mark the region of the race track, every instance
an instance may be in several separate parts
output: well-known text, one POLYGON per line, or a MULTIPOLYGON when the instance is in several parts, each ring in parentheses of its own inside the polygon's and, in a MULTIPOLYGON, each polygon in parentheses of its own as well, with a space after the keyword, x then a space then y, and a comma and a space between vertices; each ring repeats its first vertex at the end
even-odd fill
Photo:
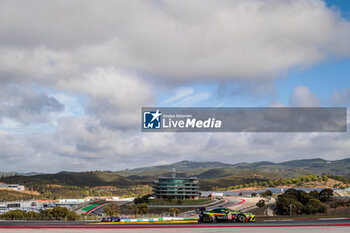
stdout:
POLYGON ((260 221, 252 223, 211 223, 207 224, 201 223, 184 223, 178 224, 174 223, 168 224, 170 223, 158 224, 153 223, 129 224, 118 224, 120 223, 110 224, 110 223, 94 225, 93 222, 82 222, 41 221, 0 221, 0 229, 21 228, 21 229, 30 228, 34 229, 43 228, 65 228, 69 229, 77 228, 94 229, 101 228, 99 229, 108 228, 176 228, 211 228, 215 227, 222 228, 256 228, 263 227, 261 228, 282 227, 289 227, 326 226, 346 226, 350 227, 350 219, 325 219, 323 220, 294 220, 264 221, 260 221))

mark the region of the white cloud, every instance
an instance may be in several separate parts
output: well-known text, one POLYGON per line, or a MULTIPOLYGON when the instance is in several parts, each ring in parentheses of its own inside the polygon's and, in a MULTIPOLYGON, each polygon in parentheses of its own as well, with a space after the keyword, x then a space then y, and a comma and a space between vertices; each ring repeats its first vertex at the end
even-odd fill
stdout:
POLYGON ((73 118, 61 119, 59 131, 52 135, 24 135, 20 137, 13 137, 9 135, 0 135, 0 144, 5 150, 0 155, 2 163, 1 169, 8 171, 14 170, 21 171, 39 171, 50 172, 64 170, 76 170, 74 171, 101 169, 106 170, 119 170, 157 164, 160 160, 163 163, 183 160, 204 161, 217 161, 218 157, 227 163, 249 162, 265 160, 272 161, 284 161, 294 159, 302 159, 319 157, 330 160, 340 159, 348 157, 346 153, 350 148, 350 139, 349 134, 339 133, 303 133, 297 134, 275 133, 262 133, 258 134, 248 133, 231 134, 225 133, 205 133, 201 134, 185 133, 180 134, 172 133, 142 133, 137 130, 131 130, 125 131, 108 129, 99 125, 98 121, 90 117, 73 118))
POLYGON ((59 84, 60 87, 70 91, 86 95, 88 100, 87 107, 88 114, 93 116, 106 126, 114 128, 117 127, 138 127, 141 113, 141 107, 146 106, 153 106, 154 100, 154 95, 151 83, 141 78, 135 73, 128 72, 120 69, 99 67, 89 72, 82 77, 71 80, 62 80, 59 84))
POLYGON ((289 100, 289 105, 293 107, 319 107, 321 106, 321 102, 320 99, 311 92, 310 89, 304 86, 300 86, 296 88, 295 88, 289 100))
POLYGON ((5 118, 3 118, 0 123, 0 130, 1 128, 5 130, 17 129, 21 127, 23 125, 21 124, 17 121, 13 119, 5 118))
POLYGON ((332 94, 330 104, 334 106, 342 106, 340 107, 348 106, 350 103, 350 88, 344 88, 344 89, 340 91, 336 91, 332 94))
POLYGON ((37 93, 33 88, 26 86, 27 87, 17 86, 10 86, 2 87, 1 85, 0 92, 0 121, 5 118, 14 120, 24 124, 41 123, 47 122, 51 120, 51 115, 64 111, 64 105, 52 96, 49 96, 45 93, 37 93))
POLYGON ((350 46, 348 40, 350 33, 350 23, 344 19, 335 11, 326 7, 325 3, 319 0, 297 1, 264 1, 242 0, 233 2, 221 0, 213 2, 200 0, 188 1, 176 0, 172 1, 102 1, 97 5, 92 1, 50 1, 50 5, 45 1, 2 1, 0 9, 0 32, 1 40, 0 71, 21 74, 31 74, 42 82, 48 82, 47 78, 74 78, 82 69, 86 71, 92 66, 114 66, 135 69, 155 75, 158 79, 168 82, 183 82, 209 80, 273 80, 276 76, 295 66, 308 66, 325 59, 329 56, 350 56, 350 46))
MULTIPOLYGON (((260 98, 267 89, 271 93, 275 91, 269 84, 295 66, 307 67, 330 57, 350 56, 350 23, 319 0, 273 1, 238 0, 234 1, 173 0, 165 1, 98 1, 62 1, 23 1, 0 1, 0 86, 3 91, 13 85, 21 87, 19 93, 8 95, 0 94, 1 99, 11 103, 18 111, 7 111, 10 106, 0 106, 1 115, 7 126, 18 127, 17 122, 44 122, 48 120, 47 115, 30 110, 48 106, 46 100, 53 98, 68 107, 57 120, 57 129, 52 133, 28 133, 16 135, 0 130, 0 170, 53 171, 64 170, 121 169, 161 162, 174 162, 184 159, 202 161, 217 160, 218 156, 227 162, 266 160, 278 161, 294 158, 324 157, 330 159, 344 158, 344 151, 349 151, 349 134, 190 134, 160 133, 144 134, 139 131, 141 106, 154 106, 157 88, 161 86, 171 90, 174 85, 207 81, 219 82, 228 86, 235 82, 262 84, 257 88, 248 89, 260 98), (28 93, 27 87, 34 85, 56 90, 69 96, 28 93), (79 106, 86 108, 75 113, 72 109, 79 106), (32 99, 40 99, 42 104, 38 104, 32 99), (78 102, 77 98, 83 98, 83 103, 78 102)), ((196 92, 191 88, 180 88, 165 102, 180 106, 192 106, 211 97, 213 93, 205 91, 196 92)), ((297 87, 290 98, 290 106, 321 106, 320 100, 306 87, 297 87)), ((343 103, 347 95, 335 92, 333 102, 343 103)))

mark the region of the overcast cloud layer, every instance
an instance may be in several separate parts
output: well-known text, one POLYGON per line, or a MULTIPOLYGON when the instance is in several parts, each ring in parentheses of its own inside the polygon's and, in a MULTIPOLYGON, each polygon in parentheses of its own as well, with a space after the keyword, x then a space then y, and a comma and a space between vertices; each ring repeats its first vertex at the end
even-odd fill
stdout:
MULTIPOLYGON (((162 133, 144 134, 140 132, 140 111, 142 106, 155 106, 159 90, 174 91, 175 95, 163 101, 163 106, 172 102, 176 106, 190 106, 199 101, 210 99, 213 94, 209 92, 195 93, 191 87, 177 88, 195 83, 235 84, 264 87, 261 95, 274 89, 274 81, 284 76, 290 69, 297 68, 305 69, 331 58, 341 59, 350 57, 350 22, 345 19, 334 9, 327 8, 324 2, 319 0, 267 1, 246 0, 238 1, 183 1, 179 0, 166 1, 0 1, 0 171, 39 171, 52 172, 62 170, 113 170, 187 160, 212 161, 221 156, 227 163, 267 160, 274 161, 318 157, 329 159, 349 157, 346 153, 350 148, 350 137, 348 133, 330 134, 230 134, 226 133, 186 134, 162 133)), ((298 86, 290 96, 289 105, 302 107, 323 106, 322 101, 305 86, 298 86)), ((335 92, 330 102, 332 106, 348 105, 350 97, 348 88, 335 92)), ((270 106, 284 106, 277 102, 270 106)), ((259 89, 246 88, 246 92, 259 89)), ((227 90, 217 95, 227 95, 227 90)))

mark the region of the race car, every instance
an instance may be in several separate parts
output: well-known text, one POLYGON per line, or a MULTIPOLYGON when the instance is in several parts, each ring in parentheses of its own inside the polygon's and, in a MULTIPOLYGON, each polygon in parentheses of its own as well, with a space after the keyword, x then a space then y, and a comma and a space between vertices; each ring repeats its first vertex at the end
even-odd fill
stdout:
POLYGON ((251 213, 248 213, 236 211, 231 210, 231 209, 220 207, 221 208, 216 208, 208 210, 199 210, 199 222, 209 223, 222 221, 229 222, 254 222, 255 220, 255 215, 251 213))
POLYGON ((108 216, 110 217, 103 218, 102 217, 101 222, 120 222, 120 218, 118 217, 112 216, 108 216))

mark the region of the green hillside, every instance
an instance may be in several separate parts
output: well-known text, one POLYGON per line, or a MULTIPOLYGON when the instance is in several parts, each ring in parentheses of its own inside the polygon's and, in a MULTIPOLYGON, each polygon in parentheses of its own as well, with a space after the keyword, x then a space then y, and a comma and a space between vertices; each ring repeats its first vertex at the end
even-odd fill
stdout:
POLYGON ((333 161, 328 161, 321 159, 296 160, 279 163, 265 162, 267 161, 252 163, 240 163, 232 165, 218 162, 199 162, 183 161, 173 164, 140 168, 113 172, 107 171, 83 172, 62 172, 54 174, 42 174, 29 176, 19 175, 9 176, 0 178, 0 182, 24 184, 31 187, 38 184, 47 184, 70 185, 80 187, 109 186, 126 187, 139 184, 151 184, 152 181, 162 176, 171 176, 172 168, 176 168, 178 177, 185 176, 195 176, 199 177, 203 188, 233 186, 238 184, 256 182, 284 178, 297 177, 311 175, 316 175, 329 174, 350 177, 350 158, 346 159, 333 161))
POLYGON ((37 197, 37 195, 33 195, 25 193, 15 191, 11 190, 0 190, 0 202, 3 201, 9 201, 26 200, 30 200, 37 197))
POLYGON ((320 159, 315 159, 295 160, 279 163, 274 163, 265 161, 252 163, 239 163, 231 165, 230 164, 215 162, 200 162, 182 161, 177 163, 166 165, 141 168, 138 168, 130 170, 119 171, 118 174, 128 177, 129 176, 138 177, 143 180, 146 180, 151 177, 164 176, 170 175, 172 168, 176 168, 178 176, 184 175, 189 176, 197 176, 202 179, 211 179, 241 174, 249 171, 250 173, 255 172, 261 172, 277 174, 282 177, 293 177, 314 174, 319 175, 326 174, 330 174, 346 176, 350 176, 350 158, 341 160, 331 161, 320 159))
MULTIPOLYGON (((211 185, 217 182, 223 184, 220 180, 224 180, 225 177, 236 177, 245 178, 253 176, 257 176, 262 179, 295 177, 304 176, 313 174, 318 175, 327 174, 340 175, 350 177, 350 159, 346 159, 334 161, 328 161, 321 159, 308 159, 306 160, 295 160, 286 162, 278 163, 267 162, 267 161, 252 163, 240 163, 232 165, 214 162, 211 167, 209 162, 204 163, 187 161, 182 161, 178 163, 167 165, 133 169, 131 170, 126 170, 115 172, 118 174, 138 182, 150 182, 161 176, 171 176, 171 172, 172 168, 176 168, 177 172, 177 176, 197 176, 203 181, 208 181, 211 185)), ((235 183, 240 181, 235 178, 235 183)))
POLYGON ((240 169, 247 169, 270 170, 293 170, 301 172, 305 171, 311 174, 316 174, 320 175, 325 173, 329 174, 349 176, 350 174, 350 158, 339 160, 332 161, 328 161, 323 159, 315 158, 317 159, 311 159, 295 160, 279 163, 264 162, 250 163, 240 163, 233 165, 233 168, 240 169))
POLYGON ((18 183, 27 185, 32 184, 47 184, 70 185, 82 187, 88 186, 88 187, 109 185, 114 186, 129 186, 135 184, 133 181, 125 177, 119 175, 112 172, 104 172, 98 171, 96 172, 77 172, 79 173, 68 172, 52 174, 45 174, 30 176, 23 176, 15 175, 17 176, 4 177, 0 179, 1 182, 10 183, 18 183))

